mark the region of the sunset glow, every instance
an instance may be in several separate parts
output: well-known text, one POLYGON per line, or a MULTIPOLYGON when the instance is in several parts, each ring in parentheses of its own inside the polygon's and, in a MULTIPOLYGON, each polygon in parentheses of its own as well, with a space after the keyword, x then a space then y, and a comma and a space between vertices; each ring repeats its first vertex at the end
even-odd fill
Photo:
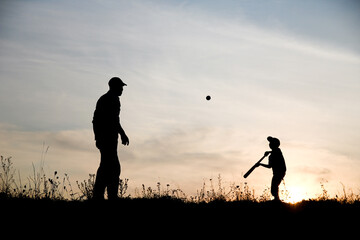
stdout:
POLYGON ((303 188, 295 186, 293 186, 288 189, 289 194, 287 199, 284 201, 290 203, 295 203, 303 201, 301 200, 305 200, 309 199, 309 198, 303 188))

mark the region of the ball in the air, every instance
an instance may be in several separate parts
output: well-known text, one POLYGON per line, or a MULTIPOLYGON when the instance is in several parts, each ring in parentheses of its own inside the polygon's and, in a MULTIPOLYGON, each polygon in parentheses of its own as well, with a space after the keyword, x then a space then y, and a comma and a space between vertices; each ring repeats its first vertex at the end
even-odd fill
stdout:
POLYGON ((207 95, 209 96, 206 96, 206 100, 209 100, 207 101, 211 100, 211 96, 207 95))

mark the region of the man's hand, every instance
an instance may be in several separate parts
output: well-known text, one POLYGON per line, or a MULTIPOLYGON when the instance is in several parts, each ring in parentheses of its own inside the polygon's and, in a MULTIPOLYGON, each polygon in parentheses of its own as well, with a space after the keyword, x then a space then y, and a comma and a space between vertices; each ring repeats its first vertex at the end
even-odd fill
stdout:
POLYGON ((122 144, 125 145, 129 145, 129 139, 125 133, 122 133, 121 136, 122 144))
POLYGON ((100 143, 102 142, 96 141, 95 144, 98 149, 101 149, 103 145, 100 143))

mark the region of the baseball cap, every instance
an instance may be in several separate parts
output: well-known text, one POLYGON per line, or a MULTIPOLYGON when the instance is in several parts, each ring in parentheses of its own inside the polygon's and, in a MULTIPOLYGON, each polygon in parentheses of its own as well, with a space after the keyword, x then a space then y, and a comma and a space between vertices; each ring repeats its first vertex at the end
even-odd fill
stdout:
POLYGON ((280 140, 276 138, 270 136, 266 138, 268 139, 267 140, 271 143, 272 143, 278 147, 280 146, 280 140))
POLYGON ((108 83, 109 87, 125 86, 127 86, 127 84, 126 84, 118 77, 114 77, 110 79, 108 83))

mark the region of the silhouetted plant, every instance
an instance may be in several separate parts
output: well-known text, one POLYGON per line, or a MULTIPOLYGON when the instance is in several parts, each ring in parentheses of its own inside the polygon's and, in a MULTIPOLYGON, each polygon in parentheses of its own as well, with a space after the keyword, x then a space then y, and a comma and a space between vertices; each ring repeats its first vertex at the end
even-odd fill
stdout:
POLYGON ((64 174, 63 183, 63 189, 69 196, 71 200, 77 200, 76 196, 80 195, 78 193, 74 193, 71 182, 67 173, 64 174))
POLYGON ((125 196, 128 188, 128 183, 129 179, 125 178, 123 181, 123 179, 119 179, 119 197, 121 198, 128 197, 131 195, 125 196))
POLYGON ((10 195, 12 187, 14 184, 15 183, 14 176, 15 171, 12 165, 13 165, 12 160, 11 162, 11 157, 6 158, 2 156, 1 157, 1 162, 0 181, 1 179, 0 188, 0 192, 6 195, 10 195))
POLYGON ((93 195, 93 191, 95 182, 95 174, 89 174, 89 178, 88 179, 81 182, 77 181, 76 182, 79 189, 81 191, 80 200, 85 199, 90 200, 88 199, 92 199, 93 195))
POLYGON ((271 188, 267 186, 263 191, 261 195, 260 194, 259 202, 263 202, 270 201, 272 197, 270 189, 271 188))
POLYGON ((318 200, 320 200, 324 201, 329 200, 329 196, 328 192, 325 188, 325 184, 327 181, 326 179, 322 179, 320 182, 320 186, 321 186, 322 193, 319 195, 318 200))

